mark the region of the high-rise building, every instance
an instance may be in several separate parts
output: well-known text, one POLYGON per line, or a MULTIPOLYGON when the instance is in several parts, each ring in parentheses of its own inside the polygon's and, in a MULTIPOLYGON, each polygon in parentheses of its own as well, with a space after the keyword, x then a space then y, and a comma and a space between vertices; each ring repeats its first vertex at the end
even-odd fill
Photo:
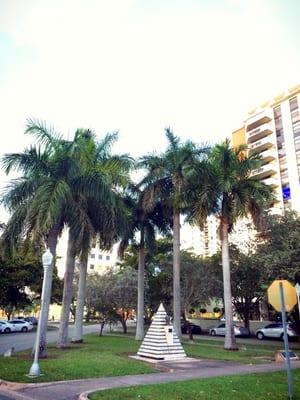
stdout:
MULTIPOLYGON (((232 146, 236 147, 246 143, 250 153, 260 154, 264 164, 252 173, 268 185, 273 187, 276 199, 272 209, 272 213, 283 213, 285 209, 300 211, 300 84, 285 91, 250 111, 241 127, 232 133, 232 146)), ((211 255, 221 248, 217 232, 218 222, 215 217, 209 217, 204 229, 198 235, 198 254, 205 256, 211 255)), ((248 220, 240 220, 235 225, 234 230, 230 237, 230 241, 236 244, 242 249, 249 239, 254 237, 254 231, 248 220)), ((193 241, 197 243, 195 233, 193 241)))
POLYGON ((277 200, 273 208, 273 212, 283 212, 284 209, 291 209, 300 211, 300 114, 300 84, 298 86, 291 88, 256 108, 250 111, 242 127, 233 133, 232 138, 233 147, 246 142, 248 146, 250 153, 259 153, 262 157, 263 165, 254 172, 255 175, 274 188, 277 200))

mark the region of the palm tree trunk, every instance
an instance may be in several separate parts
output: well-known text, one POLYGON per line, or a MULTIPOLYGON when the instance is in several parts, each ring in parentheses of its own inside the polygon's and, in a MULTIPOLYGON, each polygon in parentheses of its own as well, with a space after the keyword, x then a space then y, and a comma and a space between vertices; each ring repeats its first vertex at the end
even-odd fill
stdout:
POLYGON ((145 257, 144 234, 144 227, 142 227, 140 233, 141 237, 140 239, 139 254, 138 277, 138 293, 137 316, 137 320, 136 333, 135 340, 143 340, 144 336, 144 281, 145 261, 145 257))
POLYGON ((64 284, 62 305, 61 316, 60 320, 58 340, 57 347, 61 348, 65 348, 69 347, 68 326, 69 323, 70 309, 72 297, 73 282, 75 261, 75 256, 73 242, 72 232, 69 230, 68 244, 66 266, 64 278, 64 284))
POLYGON ((50 231, 49 231, 47 244, 49 249, 52 254, 53 258, 52 265, 48 268, 47 275, 46 285, 44 291, 44 312, 39 321, 40 325, 40 330, 41 334, 40 335, 39 354, 39 358, 47 358, 48 353, 47 352, 47 332, 48 322, 49 308, 51 300, 52 283, 53 275, 53 271, 55 263, 56 253, 56 248, 58 239, 59 231, 59 225, 54 225, 50 231))
POLYGON ((224 347, 227 350, 238 350, 236 339, 234 334, 233 317, 232 303, 231 286, 230 267, 229 254, 228 229, 228 223, 225 221, 221 221, 221 233, 222 255, 223 278, 224 296, 225 319, 226 323, 226 331, 224 347))
POLYGON ((180 341, 182 341, 181 326, 180 322, 181 310, 181 302, 180 279, 180 214, 178 211, 174 211, 173 220, 173 325, 178 337, 180 341))
POLYGON ((77 298, 77 302, 75 322, 74 331, 74 336, 71 342, 79 343, 83 342, 83 319, 85 300, 86 285, 87 267, 88 259, 86 255, 82 260, 80 264, 79 280, 77 298))

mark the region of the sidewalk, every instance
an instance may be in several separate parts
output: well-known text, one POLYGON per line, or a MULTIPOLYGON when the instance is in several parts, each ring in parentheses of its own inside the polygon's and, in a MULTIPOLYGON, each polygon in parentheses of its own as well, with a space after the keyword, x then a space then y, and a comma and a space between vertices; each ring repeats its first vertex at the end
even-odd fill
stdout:
MULTIPOLYGON (((49 383, 29 384, 22 388, 15 391, 0 391, 0 400, 39 400, 77 400, 82 393, 86 394, 90 392, 112 388, 162 383, 176 381, 180 381, 192 379, 200 379, 212 377, 231 375, 238 375, 285 370, 285 363, 280 363, 249 365, 245 365, 231 362, 207 360, 197 360, 192 362, 192 367, 186 368, 183 363, 174 362, 173 372, 167 372, 139 375, 122 376, 94 379, 86 379, 74 381, 65 381, 49 383)), ((292 363, 293 369, 300 368, 300 360, 292 363)), ((170 369, 170 363, 166 366, 170 369)), ((84 399, 85 395, 80 397, 84 399)), ((162 367, 164 363, 160 363, 162 367)))

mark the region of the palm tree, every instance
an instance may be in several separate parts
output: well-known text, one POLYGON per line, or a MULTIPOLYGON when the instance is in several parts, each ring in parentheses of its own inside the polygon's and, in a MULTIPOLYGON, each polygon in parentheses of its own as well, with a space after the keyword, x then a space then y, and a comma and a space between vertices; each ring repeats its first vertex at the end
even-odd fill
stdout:
MULTIPOLYGON (((53 262, 51 267, 48 272, 48 284, 45 288, 44 305, 48 315, 51 295, 53 268, 55 264, 56 250, 58 238, 61 233, 63 228, 62 205, 68 195, 68 191, 61 177, 61 172, 57 164, 58 155, 60 152, 60 137, 52 131, 48 136, 48 143, 44 148, 32 146, 21 153, 6 154, 3 158, 1 163, 7 175, 13 170, 22 173, 22 177, 12 180, 4 190, 4 194, 1 201, 12 215, 3 235, 5 241, 13 250, 17 242, 21 240, 24 236, 30 236, 34 239, 41 236, 53 255, 53 262)), ((43 358, 47 357, 47 344, 46 340, 47 328, 47 320, 41 321, 41 335, 39 356, 43 358)), ((30 134, 36 123, 33 120, 28 122, 27 130, 30 134)), ((45 130, 45 124, 39 123, 41 130, 45 130)))
MULTIPOLYGON (((34 241, 36 236, 43 236, 46 243, 53 255, 55 260, 57 240, 64 226, 68 225, 72 231, 72 235, 79 240, 84 229, 81 221, 86 221, 84 209, 84 196, 93 196, 104 203, 109 203, 111 196, 110 186, 104 181, 101 173, 96 170, 89 174, 84 173, 86 162, 89 158, 89 148, 92 144, 90 132, 78 130, 73 141, 67 141, 42 122, 29 119, 26 132, 34 135, 39 142, 39 146, 33 146, 21 153, 5 155, 2 161, 3 167, 7 174, 13 169, 22 173, 21 178, 12 180, 6 189, 2 201, 9 211, 13 213, 11 223, 9 223, 6 237, 10 235, 10 243, 12 237, 9 233, 15 234, 14 240, 21 238, 25 235, 31 235, 34 241), (86 142, 90 145, 82 146, 82 142, 86 142)), ((41 325, 40 357, 47 357, 46 337, 47 327, 46 319, 41 325)), ((49 309, 51 294, 52 270, 50 270, 48 284, 45 294, 45 308, 49 309)))
POLYGON ((145 271, 145 260, 146 246, 149 251, 151 251, 155 243, 155 235, 156 231, 163 233, 167 232, 170 224, 169 220, 165 214, 162 206, 159 202, 151 204, 151 208, 144 208, 144 201, 145 193, 138 183, 138 185, 131 185, 128 191, 128 195, 124 199, 126 205, 128 210, 128 224, 127 229, 124 233, 119 246, 119 253, 122 257, 125 250, 130 242, 134 243, 136 234, 139 233, 138 256, 138 290, 137 313, 137 320, 135 340, 143 340, 144 336, 144 313, 145 289, 144 285, 145 271))
POLYGON ((108 134, 101 141, 97 142, 93 148, 89 147, 89 173, 96 171, 102 175, 110 186, 112 203, 107 205, 103 202, 96 201, 95 196, 90 196, 86 197, 87 202, 86 207, 87 214, 84 225, 85 229, 80 242, 76 246, 76 254, 80 259, 76 314, 73 342, 83 342, 83 321, 88 255, 92 241, 98 241, 101 248, 106 250, 111 248, 112 244, 117 241, 120 236, 120 232, 127 229, 126 213, 124 211, 124 205, 119 193, 126 187, 129 180, 129 172, 134 161, 127 154, 119 155, 111 155, 111 149, 113 144, 117 138, 117 134, 108 134))
POLYGON ((263 164, 259 156, 254 154, 247 155, 247 149, 244 145, 235 149, 231 148, 230 143, 227 139, 225 142, 214 147, 209 158, 208 169, 205 174, 200 174, 196 167, 192 180, 194 184, 189 193, 193 205, 190 212, 190 216, 201 224, 204 222, 209 214, 215 214, 218 218, 220 222, 220 235, 222 250, 222 258, 224 293, 224 300, 226 324, 226 332, 224 348, 230 350, 234 350, 238 349, 234 335, 230 273, 230 264, 228 234, 238 218, 251 216, 253 222, 257 225, 261 222, 264 209, 270 205, 273 200, 272 192, 271 188, 258 179, 253 175, 253 171, 263 164))
POLYGON ((172 131, 168 128, 166 131, 166 135, 168 142, 167 150, 161 155, 150 155, 146 156, 141 159, 141 166, 145 167, 148 172, 143 183, 147 188, 147 196, 145 196, 145 204, 151 204, 154 199, 158 199, 162 201, 165 207, 172 210, 173 242, 173 320, 175 330, 181 341, 182 336, 180 320, 181 312, 180 287, 180 214, 186 212, 188 201, 186 194, 189 182, 188 178, 189 170, 196 161, 202 158, 205 153, 206 149, 202 148, 198 148, 190 141, 181 144, 179 138, 174 135, 172 131))

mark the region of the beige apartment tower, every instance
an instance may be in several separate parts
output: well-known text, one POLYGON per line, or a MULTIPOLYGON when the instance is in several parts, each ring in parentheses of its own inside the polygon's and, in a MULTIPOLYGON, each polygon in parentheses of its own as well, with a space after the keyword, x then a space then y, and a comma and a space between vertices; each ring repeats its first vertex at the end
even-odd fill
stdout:
POLYGON ((251 153, 257 153, 261 155, 263 160, 263 165, 253 173, 274 189, 276 194, 277 201, 274 205, 273 213, 281 213, 286 209, 290 209, 300 211, 300 114, 299 110, 300 104, 300 84, 298 86, 291 88, 258 107, 250 111, 244 123, 243 127, 233 133, 232 137, 233 147, 246 142, 251 153))

